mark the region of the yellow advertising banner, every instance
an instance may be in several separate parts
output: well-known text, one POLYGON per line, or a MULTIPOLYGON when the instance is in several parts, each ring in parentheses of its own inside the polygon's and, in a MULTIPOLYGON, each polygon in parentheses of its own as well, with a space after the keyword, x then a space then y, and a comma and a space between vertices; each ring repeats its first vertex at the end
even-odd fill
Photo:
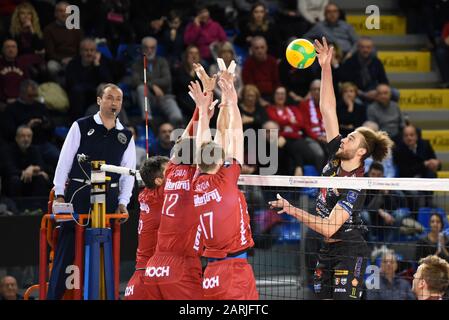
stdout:
POLYGON ((437 173, 437 177, 440 178, 449 178, 449 171, 438 171, 437 173))
POLYGON ((423 129, 422 134, 423 139, 431 140, 430 141, 435 151, 440 152, 448 152, 449 150, 449 130, 424 130, 423 129))
MULTIPOLYGON (((372 36, 385 35, 406 35, 406 20, 404 17, 392 15, 380 15, 379 20, 379 29, 368 29, 366 22, 369 16, 370 15, 346 15, 346 21, 353 26, 355 30, 358 35, 372 36)), ((368 22, 372 22, 371 18, 368 22)))
POLYGON ((385 68, 386 72, 395 72, 399 73, 414 72, 431 72, 431 56, 430 52, 410 51, 378 51, 378 57, 382 62, 385 68))
POLYGON ((399 89, 400 94, 399 103, 401 110, 440 110, 449 109, 449 89, 399 89))

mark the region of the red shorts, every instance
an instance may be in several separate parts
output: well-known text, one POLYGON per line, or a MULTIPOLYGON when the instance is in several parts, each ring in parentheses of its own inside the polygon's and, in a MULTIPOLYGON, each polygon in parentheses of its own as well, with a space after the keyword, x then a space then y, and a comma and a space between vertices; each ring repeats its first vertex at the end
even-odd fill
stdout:
POLYGON ((143 280, 148 290, 149 299, 154 300, 203 300, 202 279, 202 271, 200 257, 189 257, 176 255, 160 254, 155 254, 149 259, 143 276, 143 280))
POLYGON ((143 277, 145 272, 145 270, 136 270, 133 275, 129 281, 125 290, 124 300, 150 300, 149 291, 143 281, 143 277))
POLYGON ((245 258, 231 258, 224 260, 209 262, 205 270, 203 282, 204 299, 211 300, 258 300, 259 296, 256 287, 256 283, 253 271, 251 266, 245 258))

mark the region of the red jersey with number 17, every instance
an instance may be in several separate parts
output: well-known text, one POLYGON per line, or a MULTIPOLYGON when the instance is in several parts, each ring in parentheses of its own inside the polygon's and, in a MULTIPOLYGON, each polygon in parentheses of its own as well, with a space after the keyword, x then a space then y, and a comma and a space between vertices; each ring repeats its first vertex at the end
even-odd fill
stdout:
POLYGON ((223 258, 230 254, 236 253, 252 247, 254 244, 251 233, 249 216, 247 210, 247 206, 245 198, 238 188, 237 184, 241 169, 240 166, 236 160, 225 162, 216 174, 197 174, 193 182, 194 198, 195 209, 200 218, 200 224, 205 247, 203 256, 211 258, 223 258))
POLYGON ((158 233, 158 242, 156 252, 182 255, 187 256, 198 256, 200 247, 195 243, 199 241, 201 235, 198 231, 198 226, 199 220, 194 210, 193 201, 192 181, 197 168, 190 165, 176 165, 170 161, 167 167, 165 175, 166 179, 164 191, 164 195, 160 226, 158 233))
POLYGON ((160 224, 161 213, 164 193, 164 184, 154 189, 144 188, 139 194, 138 199, 140 206, 140 214, 138 228, 138 246, 136 254, 136 269, 145 268, 148 260, 154 253, 156 248, 159 224, 160 224))

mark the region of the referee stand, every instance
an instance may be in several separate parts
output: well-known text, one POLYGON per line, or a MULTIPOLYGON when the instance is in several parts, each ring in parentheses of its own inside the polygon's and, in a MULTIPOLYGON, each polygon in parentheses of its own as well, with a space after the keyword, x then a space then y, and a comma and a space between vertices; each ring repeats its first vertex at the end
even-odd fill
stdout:
POLYGON ((119 300, 120 242, 120 220, 128 220, 128 214, 106 213, 106 193, 107 183, 110 178, 100 168, 104 161, 91 161, 91 212, 83 214, 74 213, 71 204, 61 204, 63 208, 59 207, 58 212, 53 211, 54 190, 50 194, 48 205, 48 213, 42 217, 40 232, 39 273, 39 284, 31 286, 25 293, 24 300, 28 299, 33 291, 39 290, 39 300, 46 300, 49 276, 51 272, 66 272, 66 270, 53 270, 53 260, 57 245, 58 229, 54 227, 57 222, 72 220, 76 221, 75 232, 75 256, 73 264, 73 280, 71 284, 71 288, 66 290, 63 300, 119 300), (51 250, 48 256, 48 246, 51 250))

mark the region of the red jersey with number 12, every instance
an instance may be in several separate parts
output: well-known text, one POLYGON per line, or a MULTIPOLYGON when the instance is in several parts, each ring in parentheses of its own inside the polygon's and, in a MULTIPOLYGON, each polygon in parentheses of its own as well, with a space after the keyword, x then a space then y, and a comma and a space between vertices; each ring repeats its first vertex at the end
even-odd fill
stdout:
POLYGON ((199 219, 194 210, 193 201, 192 181, 196 171, 196 168, 190 165, 176 165, 170 161, 167 167, 165 175, 166 179, 164 193, 163 205, 160 225, 158 233, 158 242, 156 251, 162 253, 168 253, 189 256, 198 256, 198 252, 199 246, 195 246, 195 240, 201 236, 198 233, 198 227, 199 219))
POLYGON ((200 225, 205 246, 205 250, 203 256, 211 258, 223 258, 230 254, 236 253, 252 247, 254 244, 251 233, 249 216, 247 210, 247 206, 245 198, 238 188, 237 184, 240 173, 240 166, 235 159, 230 162, 225 162, 216 174, 198 174, 193 181, 194 199, 195 210, 200 219, 200 225))

